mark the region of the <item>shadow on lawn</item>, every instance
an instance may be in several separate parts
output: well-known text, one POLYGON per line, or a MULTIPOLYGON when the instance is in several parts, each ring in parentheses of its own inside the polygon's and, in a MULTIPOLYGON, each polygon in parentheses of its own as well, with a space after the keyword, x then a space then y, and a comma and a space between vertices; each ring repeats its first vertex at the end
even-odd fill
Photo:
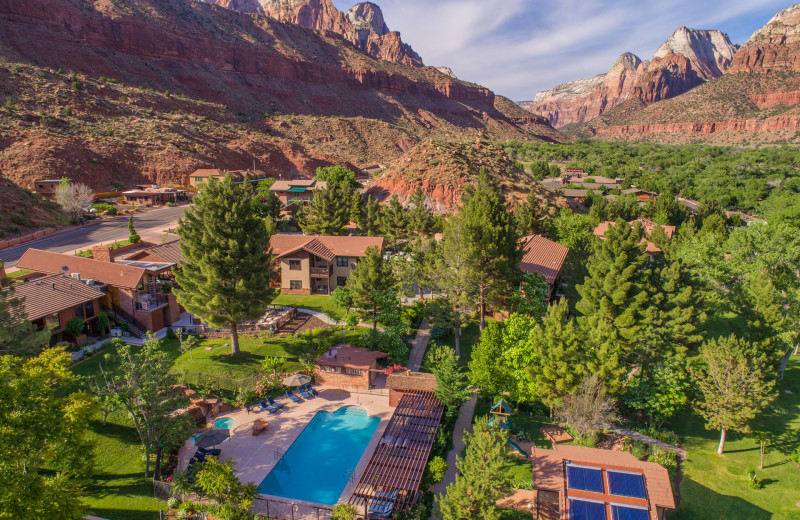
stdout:
POLYGON ((110 420, 104 426, 100 419, 94 419, 89 422, 88 427, 98 435, 111 437, 121 442, 131 445, 138 445, 139 441, 138 434, 134 426, 130 425, 121 425, 110 420))
MULTIPOLYGON (((103 508, 92 508, 89 512, 93 515, 103 518, 118 520, 157 520, 159 517, 159 513, 154 511, 143 511, 103 508)), ((163 508, 166 509, 166 503, 163 508)))
POLYGON ((719 494, 689 478, 684 476, 681 485, 681 494, 684 498, 676 511, 668 515, 669 520, 760 520, 769 520, 773 517, 771 513, 736 496, 719 494), (713 511, 715 516, 709 516, 709 511, 713 511))

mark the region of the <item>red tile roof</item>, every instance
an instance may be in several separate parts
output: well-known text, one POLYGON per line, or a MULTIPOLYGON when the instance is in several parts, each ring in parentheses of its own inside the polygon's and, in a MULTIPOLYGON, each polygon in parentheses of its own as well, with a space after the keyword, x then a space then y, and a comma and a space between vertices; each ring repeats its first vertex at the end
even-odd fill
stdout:
POLYGON ((44 277, 14 286, 14 298, 23 298, 23 304, 28 320, 35 320, 69 308, 89 302, 104 297, 104 293, 77 280, 59 274, 44 277))
POLYGON ((569 251, 569 248, 538 235, 531 235, 521 239, 523 246, 524 255, 519 267, 523 271, 529 273, 538 273, 545 277, 548 283, 552 285, 556 280, 567 255, 569 251))
POLYGON ((41 272, 55 274, 65 274, 70 275, 77 272, 84 279, 90 278, 109 285, 134 289, 138 286, 145 272, 144 268, 123 265, 112 262, 105 262, 66 254, 62 254, 30 248, 22 256, 16 264, 18 268, 41 272), (61 268, 68 267, 67 271, 61 268))
POLYGON ((120 258, 128 260, 136 260, 157 261, 177 264, 179 267, 185 262, 180 247, 180 241, 178 240, 157 245, 133 252, 120 258))
POLYGON ((315 365, 334 366, 361 369, 369 369, 376 360, 388 357, 388 354, 377 351, 373 351, 363 348, 350 345, 340 345, 333 348, 315 360, 315 365))
POLYGON ((276 234, 271 237, 270 244, 273 254, 279 258, 287 256, 302 249, 330 261, 334 256, 361 257, 365 256, 365 252, 368 247, 375 246, 382 250, 384 239, 380 237, 344 236, 311 236, 291 234, 276 234))

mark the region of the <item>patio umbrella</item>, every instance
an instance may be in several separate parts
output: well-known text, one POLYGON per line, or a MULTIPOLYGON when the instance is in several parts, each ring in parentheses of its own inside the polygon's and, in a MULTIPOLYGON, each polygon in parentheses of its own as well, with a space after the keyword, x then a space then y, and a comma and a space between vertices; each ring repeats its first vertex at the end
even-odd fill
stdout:
POLYGON ((282 380, 282 384, 289 387, 298 387, 306 384, 311 382, 311 377, 305 374, 294 374, 287 377, 282 380))
POLYGON ((215 428, 204 432, 203 432, 195 438, 195 444, 197 447, 206 448, 214 446, 226 440, 230 437, 230 429, 221 429, 215 428))

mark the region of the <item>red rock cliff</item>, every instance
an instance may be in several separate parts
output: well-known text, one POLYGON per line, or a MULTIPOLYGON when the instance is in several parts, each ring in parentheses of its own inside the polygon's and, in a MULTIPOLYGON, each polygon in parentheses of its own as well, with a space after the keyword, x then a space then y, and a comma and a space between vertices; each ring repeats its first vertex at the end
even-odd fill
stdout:
POLYGON ((737 52, 729 69, 730 73, 743 72, 751 72, 766 73, 774 71, 787 71, 800 72, 800 5, 795 5, 778 13, 763 27, 757 31, 753 35, 737 52))

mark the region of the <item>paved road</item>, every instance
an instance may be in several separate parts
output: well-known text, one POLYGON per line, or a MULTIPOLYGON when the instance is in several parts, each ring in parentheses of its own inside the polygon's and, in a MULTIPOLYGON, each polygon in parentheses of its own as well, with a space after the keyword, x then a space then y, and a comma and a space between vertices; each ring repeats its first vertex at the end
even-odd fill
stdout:
MULTIPOLYGON (((5 262, 6 267, 13 267, 17 261, 28 248, 46 249, 50 251, 63 253, 85 248, 101 242, 109 242, 127 238, 129 234, 127 229, 128 219, 124 217, 91 221, 84 226, 80 227, 69 228, 41 238, 8 248, 0 250, 0 259, 5 262)), ((143 231, 152 228, 167 227, 183 215, 184 209, 188 206, 177 206, 150 210, 134 215, 134 225, 141 236, 145 238, 143 231)))

